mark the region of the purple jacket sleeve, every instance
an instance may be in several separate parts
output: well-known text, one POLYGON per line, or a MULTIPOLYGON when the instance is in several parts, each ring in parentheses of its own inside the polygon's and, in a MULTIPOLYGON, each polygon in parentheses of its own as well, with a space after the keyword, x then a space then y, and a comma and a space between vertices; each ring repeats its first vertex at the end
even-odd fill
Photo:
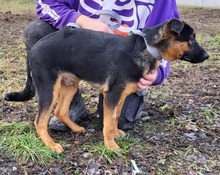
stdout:
POLYGON ((76 11, 78 7, 79 1, 77 0, 68 1, 58 0, 37 0, 36 3, 36 13, 38 14, 39 18, 47 22, 53 26, 58 29, 60 29, 65 26, 70 22, 75 22, 75 21, 79 16, 80 14, 77 12, 76 11))
MULTIPOLYGON (((151 27, 164 22, 172 18, 179 18, 179 15, 177 7, 176 2, 175 0, 165 0, 167 1, 160 0, 156 0, 151 14, 149 15, 146 26, 147 26, 151 27)), ((161 64, 158 69, 158 73, 157 77, 155 81, 152 85, 158 85, 162 83, 168 76, 170 72, 170 63, 166 61, 162 60, 161 63, 161 64)))

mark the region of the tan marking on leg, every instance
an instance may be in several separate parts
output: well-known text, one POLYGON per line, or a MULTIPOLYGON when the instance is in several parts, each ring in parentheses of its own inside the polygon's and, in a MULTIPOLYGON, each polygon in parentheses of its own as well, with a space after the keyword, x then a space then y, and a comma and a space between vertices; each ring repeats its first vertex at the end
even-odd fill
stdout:
MULTIPOLYGON (((138 90, 137 85, 136 83, 131 83, 126 86, 124 91, 122 93, 120 99, 116 108, 112 109, 104 103, 103 102, 104 112, 104 129, 103 127, 104 142, 105 146, 109 149, 118 149, 120 148, 116 143, 114 140, 115 137, 118 137, 124 134, 124 132, 123 131, 118 129, 118 120, 121 114, 122 107, 127 96, 137 91, 138 90), (114 117, 114 114, 116 110, 116 117, 114 117)), ((104 98, 104 102, 106 98, 106 97, 105 93, 103 94, 104 98)))
POLYGON ((128 96, 133 93, 137 92, 138 88, 137 90, 137 84, 131 83, 132 84, 127 84, 127 85, 121 95, 117 108, 116 117, 114 127, 115 125, 115 130, 114 134, 115 133, 114 137, 117 138, 122 137, 120 136, 124 135, 124 132, 122 130, 118 129, 118 121, 121 115, 121 113, 125 100, 127 97, 128 96))
POLYGON ((43 142, 46 146, 50 147, 51 150, 55 152, 59 153, 63 152, 63 149, 61 145, 57 143, 56 144, 50 136, 48 132, 48 124, 51 112, 52 112, 53 107, 55 104, 58 98, 60 86, 60 79, 58 79, 55 84, 54 87, 53 97, 52 102, 50 106, 47 110, 43 111, 40 112, 42 113, 38 113, 34 123, 35 125, 36 130, 39 136, 43 142))
MULTIPOLYGON (((120 148, 116 143, 114 140, 114 133, 115 129, 114 125, 115 121, 115 118, 113 118, 114 112, 115 109, 112 109, 109 107, 104 103, 103 102, 104 116, 104 126, 103 131, 104 139, 104 143, 106 147, 106 148, 111 149, 118 149, 120 148)), ((105 101, 105 94, 102 95, 104 95, 104 100, 102 101, 105 101)))
POLYGON ((72 121, 69 117, 69 108, 72 100, 74 96, 77 91, 79 83, 80 80, 74 76, 72 75, 67 74, 63 74, 60 76, 62 80, 61 81, 60 95, 59 100, 57 106, 55 110, 55 114, 61 122, 62 122, 70 128, 72 132, 78 133, 82 133, 85 132, 85 128, 79 126, 72 121))
POLYGON ((124 131, 123 131, 119 129, 118 128, 118 123, 121 113, 124 102, 127 96, 122 96, 120 100, 119 101, 117 108, 116 117, 114 123, 114 138, 118 138, 125 134, 124 131))

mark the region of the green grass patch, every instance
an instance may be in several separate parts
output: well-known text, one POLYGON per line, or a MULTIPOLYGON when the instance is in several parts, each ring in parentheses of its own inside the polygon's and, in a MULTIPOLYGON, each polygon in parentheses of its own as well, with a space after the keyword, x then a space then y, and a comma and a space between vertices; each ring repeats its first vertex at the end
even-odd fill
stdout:
POLYGON ((35 1, 33 0, 0 0, 0 12, 6 12, 10 11, 15 14, 23 14, 24 12, 28 12, 30 11, 34 12, 35 10, 35 1))
POLYGON ((210 43, 212 47, 219 47, 220 43, 220 34, 218 34, 213 37, 211 37, 208 41, 209 45, 210 43))
POLYGON ((207 35, 209 34, 199 33, 196 38, 199 43, 199 44, 203 45, 207 45, 205 46, 209 48, 207 49, 210 49, 218 47, 220 44, 220 33, 217 34, 213 36, 207 35))
POLYGON ((123 158, 126 162, 127 160, 127 156, 133 145, 138 142, 138 140, 130 137, 128 134, 125 135, 116 140, 116 142, 120 147, 122 149, 116 150, 112 150, 108 149, 104 146, 103 142, 99 143, 99 144, 94 146, 92 149, 93 151, 91 152, 96 152, 102 155, 101 156, 101 157, 105 157, 109 163, 111 163, 118 157, 123 158))
POLYGON ((62 160, 64 158, 64 154, 59 154, 52 152, 49 148, 44 146, 43 142, 38 138, 36 133, 31 123, 27 122, 18 122, 16 123, 0 123, 0 153, 6 156, 8 156, 14 158, 20 164, 24 164, 30 161, 35 162, 41 165, 46 165, 48 164, 52 161, 58 160, 62 160))

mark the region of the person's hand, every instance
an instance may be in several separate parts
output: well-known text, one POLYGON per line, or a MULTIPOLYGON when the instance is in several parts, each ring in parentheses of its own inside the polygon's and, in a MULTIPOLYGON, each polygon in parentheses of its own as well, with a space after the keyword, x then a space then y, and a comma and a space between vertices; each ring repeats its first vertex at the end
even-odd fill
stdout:
POLYGON ((99 31, 107 33, 112 33, 113 35, 113 31, 108 27, 108 25, 98 20, 90 18, 84 15, 80 15, 75 22, 82 28, 93 30, 95 31, 99 31))
POLYGON ((141 78, 140 79, 138 83, 138 89, 141 90, 145 89, 152 85, 155 80, 156 80, 157 76, 157 69, 155 69, 149 72, 149 73, 145 75, 141 78))

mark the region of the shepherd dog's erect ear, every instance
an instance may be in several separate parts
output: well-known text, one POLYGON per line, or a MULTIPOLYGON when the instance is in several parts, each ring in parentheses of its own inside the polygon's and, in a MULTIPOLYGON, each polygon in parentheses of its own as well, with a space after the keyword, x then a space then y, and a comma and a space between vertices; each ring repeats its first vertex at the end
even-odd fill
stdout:
POLYGON ((178 19, 174 19, 176 18, 172 19, 171 19, 168 24, 170 27, 171 32, 174 32, 178 34, 183 30, 184 26, 184 22, 178 19))

